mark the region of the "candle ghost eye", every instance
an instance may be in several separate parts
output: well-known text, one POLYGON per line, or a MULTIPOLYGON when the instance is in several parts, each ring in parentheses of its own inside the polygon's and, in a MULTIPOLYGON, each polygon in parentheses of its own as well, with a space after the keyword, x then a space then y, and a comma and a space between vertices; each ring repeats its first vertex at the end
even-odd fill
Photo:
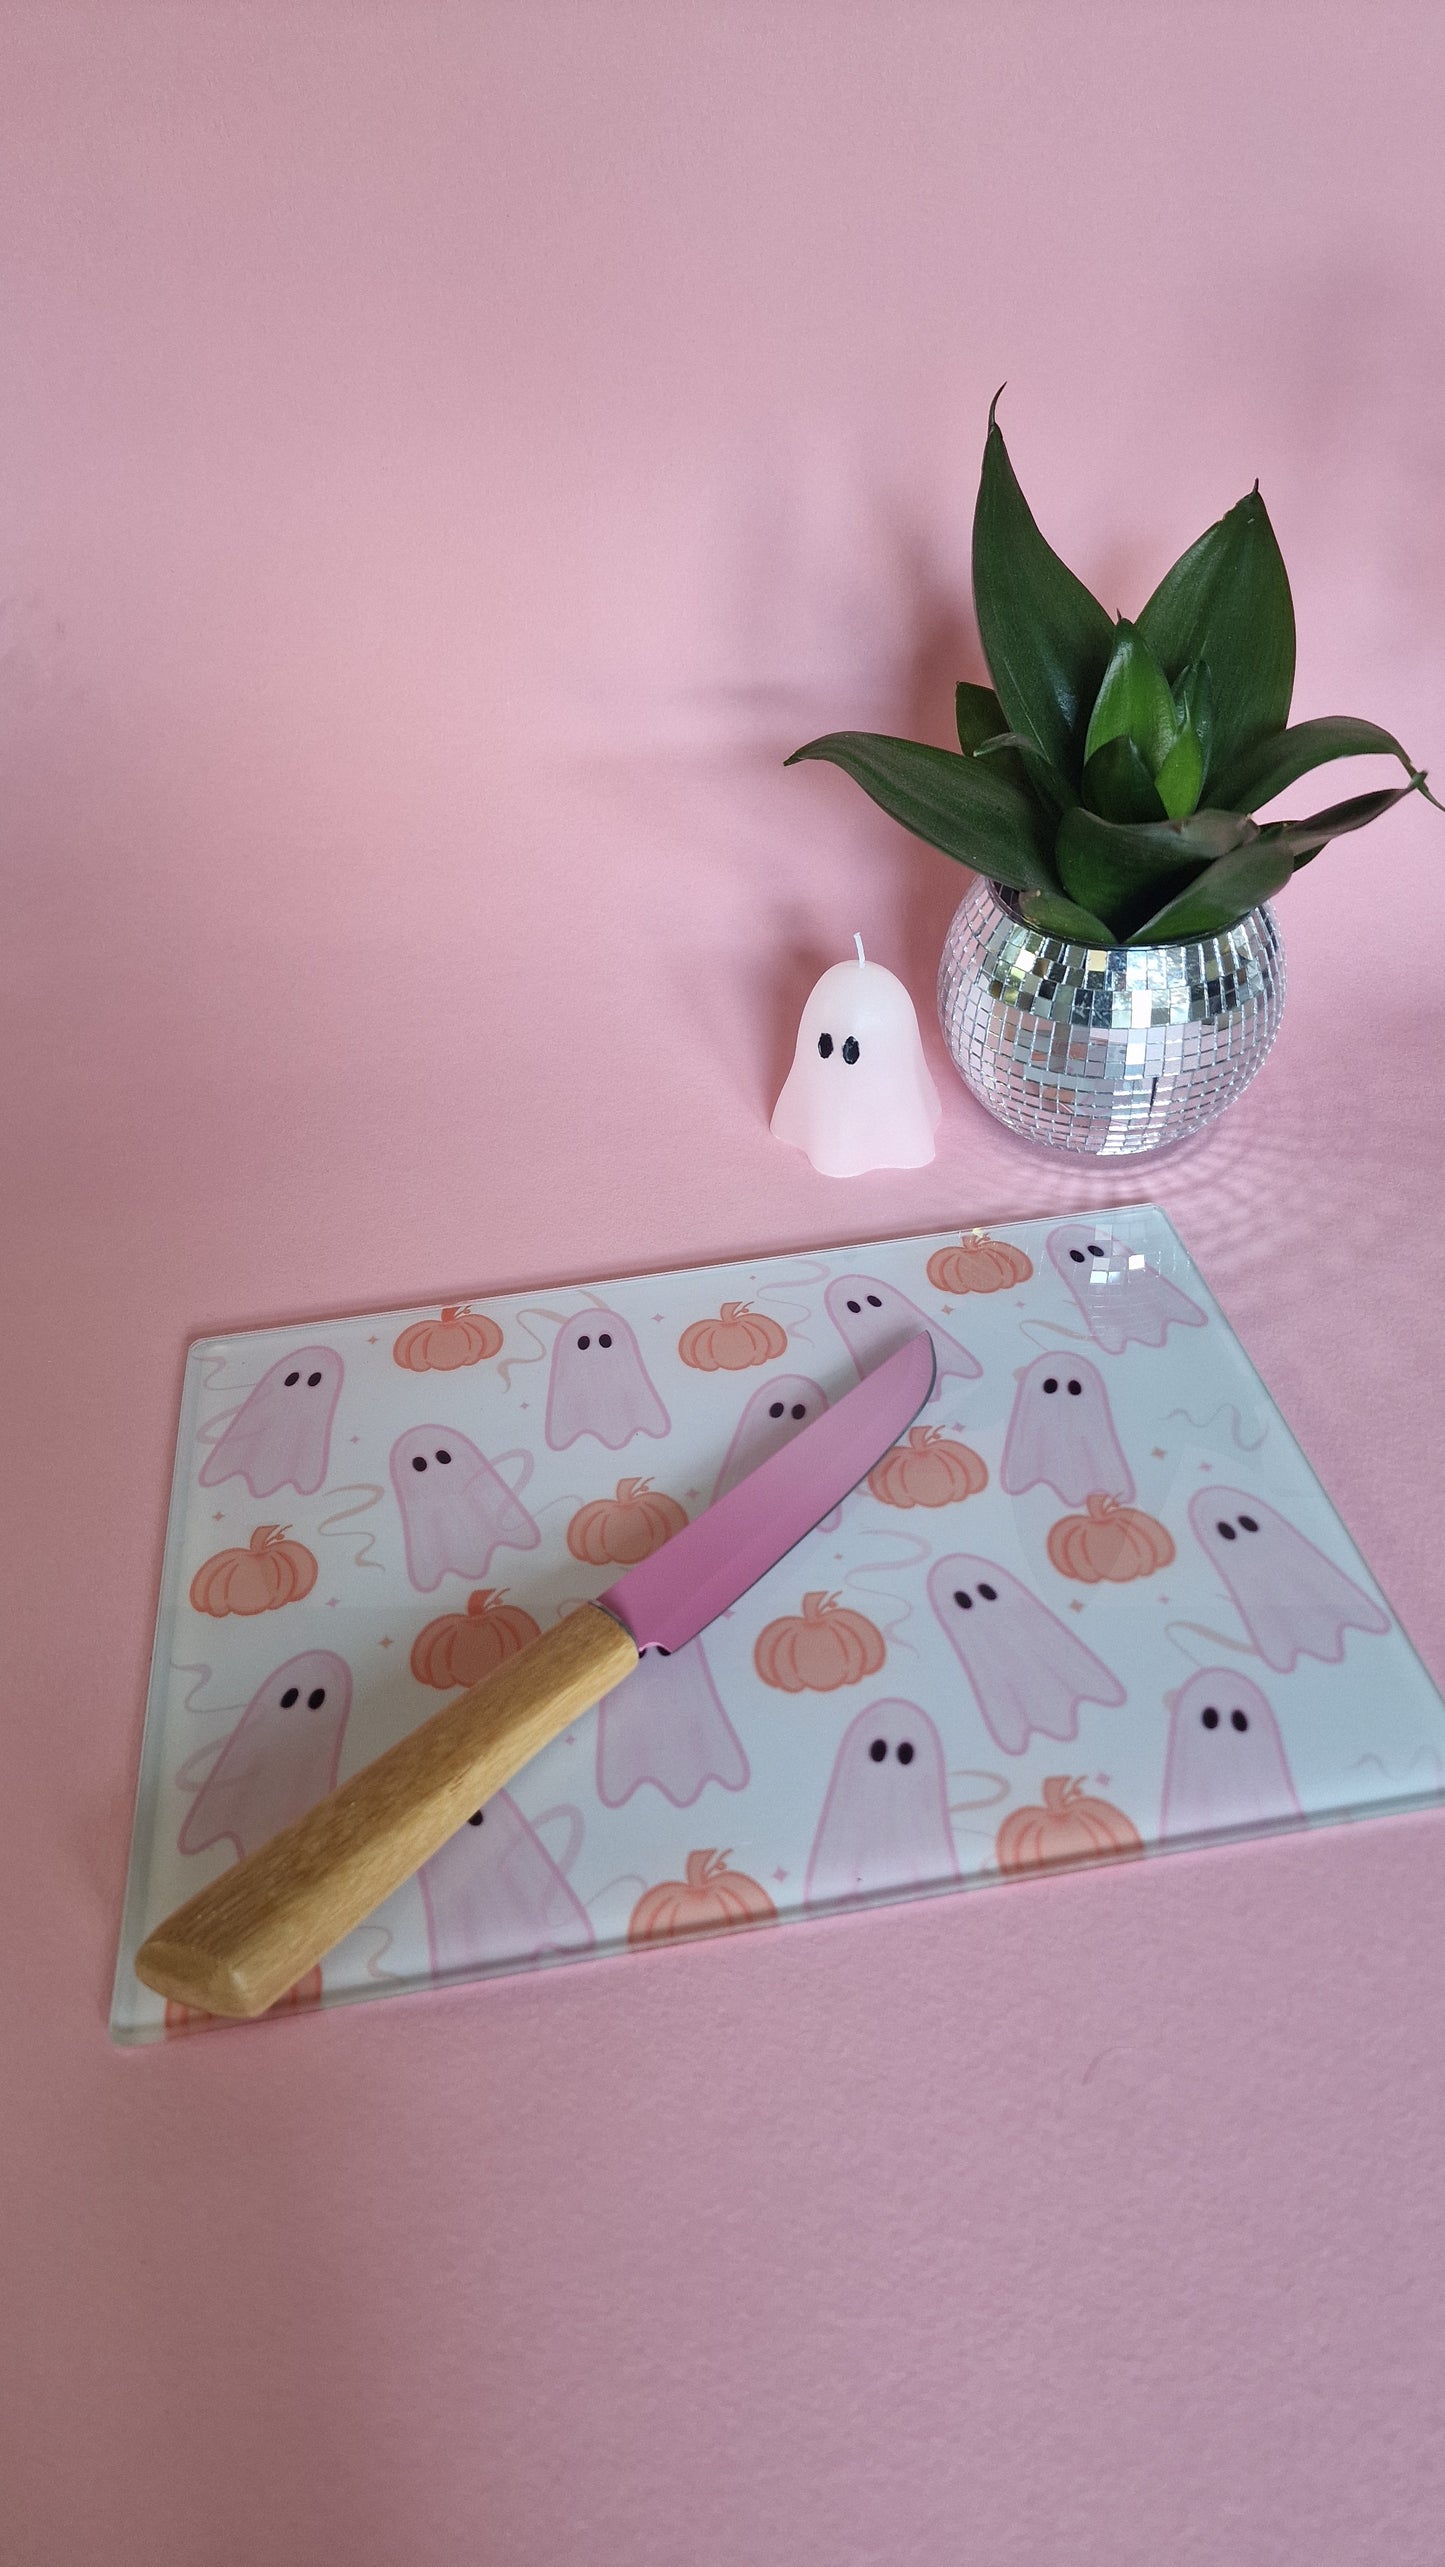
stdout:
POLYGON ((469 1826, 477 1827, 484 1824, 485 1811, 479 1810, 472 1814, 467 1822, 469 1826))
POLYGON ((438 1448, 435 1453, 436 1462, 443 1467, 450 1464, 452 1458, 450 1450, 443 1448, 438 1448))
POLYGON ((1077 1397, 1081 1395, 1082 1389, 1082 1382, 1076 1378, 1070 1378, 1067 1385, 1068 1393, 1072 1396, 1077 1397))
POLYGON ((979 1597, 987 1601, 992 1602, 997 1600, 997 1589, 989 1583, 981 1581, 978 1588, 979 1597))
POLYGON ((1240 1528, 1250 1533, 1256 1533, 1259 1529, 1258 1521, 1253 1516, 1242 1512, 1238 1520, 1240 1528))
POLYGON ((1238 1538, 1235 1526, 1226 1520, 1219 1520, 1216 1529, 1222 1539, 1232 1543, 1238 1538))
POLYGON ((284 1386, 289 1388, 297 1384, 300 1378, 298 1371, 293 1371, 284 1376, 284 1386))
POLYGON ((423 1473, 428 1469, 428 1463, 426 1457, 422 1455, 414 1455, 412 1459, 411 1466, 414 1472, 423 1473))
POLYGON ((785 1413, 785 1404, 781 1401, 773 1401, 768 1408, 768 1415, 774 1419, 781 1419, 785 1413))
POLYGON ((1217 1707, 1210 1705, 1206 1705, 1201 1712, 1201 1723, 1204 1728, 1211 1731, 1219 1727, 1219 1713, 1217 1707))
POLYGON ((861 1308, 862 1306, 858 1300, 850 1298, 847 1302, 847 1307, 849 1311, 855 1315, 861 1315, 861 1308))
POLYGON ((293 1685, 285 1690, 280 1697, 280 1706, 284 1709, 291 1709, 299 1699, 299 1688, 293 1685))
POLYGON ((1235 1708, 1230 1715, 1232 1728, 1237 1732, 1242 1733, 1247 1732, 1249 1725, 1248 1716, 1241 1708, 1235 1708))
POLYGON ((326 1693, 324 1687, 316 1687, 307 1696, 307 1707, 313 1711, 319 1709, 325 1703, 326 1693))
POLYGON ((805 1405, 801 1403, 795 1403, 792 1407, 790 1412, 793 1419, 800 1422, 805 1419, 807 1413, 805 1405))
POLYGON ((866 1296, 868 1306, 873 1309, 881 1309, 883 1305, 880 1296, 871 1293, 866 1296))
POLYGON ((860 1046, 856 1038, 850 1036, 844 1042, 841 1048, 843 1061, 850 1066, 856 1065, 860 1057, 860 1046))
POLYGON ((834 1049, 833 1037, 830 1032, 824 1031, 818 1037, 817 1049, 820 1057, 825 1060, 830 1058, 834 1049))
POLYGON ((953 1597, 954 1603, 963 1610, 971 1610, 973 1601, 971 1595, 965 1590, 955 1590, 953 1597))
POLYGON ((913 1762, 915 1754, 914 1746, 909 1740, 903 1740, 898 1746, 896 1750, 897 1761, 902 1765, 907 1766, 913 1762))
POLYGON ((1056 1394, 1058 1389, 1058 1381, 1056 1377, 1050 1376, 1044 1380, 1042 1387, 1046 1395, 1056 1394))
POLYGON ((1072 1247, 1068 1252, 1071 1260, 1082 1265, 1085 1261, 1084 1251, 1072 1247))
POLYGON ((321 1383, 322 1375, 319 1371, 314 1371, 307 1375, 307 1387, 316 1387, 321 1383))
POLYGON ((1090 1243, 1088 1252, 1091 1257, 1102 1258, 1107 1257, 1107 1250, 1103 1245, 1096 1243, 1090 1243))
POLYGON ((600 1348, 606 1349, 611 1347, 612 1341, 610 1334, 604 1332, 599 1335, 597 1342, 600 1348))
POLYGON ((869 1748, 869 1756, 871 1761, 876 1764, 884 1762, 887 1756, 887 1741, 880 1737, 872 1741, 869 1748))
POLYGON ((576 1343, 578 1351, 585 1351, 589 1349, 591 1342, 589 1334, 582 1334, 577 1338, 576 1343))

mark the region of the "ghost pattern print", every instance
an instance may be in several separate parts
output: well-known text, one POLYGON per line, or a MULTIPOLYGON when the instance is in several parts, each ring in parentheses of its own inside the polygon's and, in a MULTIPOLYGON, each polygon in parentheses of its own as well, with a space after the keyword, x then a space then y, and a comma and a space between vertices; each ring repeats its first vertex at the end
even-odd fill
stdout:
POLYGON ((128 1974, 140 1935, 225 1866, 256 1849, 440 1705, 490 1676, 804 1432, 903 1339, 926 1327, 939 1363, 933 1400, 761 1586, 672 1655, 649 1649, 632 1676, 513 1777, 319 1973, 320 2002, 541 1966, 717 1930, 1264 1831, 1445 1794, 1445 1709, 1162 1215, 1137 1206, 986 1231, 969 1229, 524 1295, 486 1295, 198 1346, 191 1363, 114 2025, 120 2038, 162 2038, 164 2010, 128 1974))

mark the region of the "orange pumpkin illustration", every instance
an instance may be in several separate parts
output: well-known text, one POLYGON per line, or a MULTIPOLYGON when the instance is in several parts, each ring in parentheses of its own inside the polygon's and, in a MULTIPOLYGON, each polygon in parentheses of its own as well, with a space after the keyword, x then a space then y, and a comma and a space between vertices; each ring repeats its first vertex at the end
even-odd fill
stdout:
POLYGON ((791 1694, 804 1691, 831 1692, 879 1672, 887 1655, 883 1635, 869 1619, 841 1605, 837 1597, 818 1590, 804 1596, 800 1616, 779 1618, 763 1628, 754 1647, 754 1665, 766 1684, 791 1694))
POLYGON ((719 1316, 698 1321, 684 1330, 677 1349, 683 1362, 698 1370, 734 1372, 764 1364, 785 1352, 788 1340, 785 1330, 770 1317, 741 1302, 723 1302, 719 1316))
POLYGON ((945 1437, 939 1428, 916 1426, 910 1429, 906 1442, 887 1453, 867 1478, 868 1491, 881 1502, 900 1509, 943 1507, 983 1491, 989 1478, 985 1462, 971 1448, 945 1437))
POLYGON ((928 1260, 927 1278, 941 1291, 957 1295, 996 1292, 1028 1280, 1035 1270, 1027 1253, 1009 1243, 991 1238, 980 1229, 963 1235, 958 1243, 936 1251, 928 1260))
POLYGON ((1130 1818, 1110 1803, 1085 1793, 1083 1781, 1055 1775, 1043 1780, 1043 1806, 1026 1806, 1012 1812, 1002 1823, 996 1838, 996 1858, 1001 1871, 1015 1873, 1112 1856, 1141 1854, 1145 1847, 1130 1818))
POLYGON ((640 1945, 733 1926, 775 1920, 777 1912, 771 1896, 753 1878, 728 1868, 728 1853, 702 1848, 686 1855, 686 1880, 663 1882, 646 1891, 633 1909, 628 1928, 628 1943, 640 1945))
POLYGON ((481 1362, 498 1352, 504 1338, 495 1320, 464 1305, 443 1306, 439 1318, 412 1322, 396 1339, 392 1354, 397 1365, 412 1372, 451 1371, 481 1362))
POLYGON ((416 1637, 409 1657, 412 1672, 419 1682, 440 1689, 477 1684, 505 1661, 541 1636, 539 1624, 524 1608, 503 1601, 506 1590, 478 1589, 468 1596, 464 1612, 444 1614, 429 1622, 416 1637))
POLYGON ((1061 1574, 1084 1583, 1125 1583, 1151 1574, 1173 1562, 1176 1547, 1167 1529, 1157 1520, 1097 1492, 1086 1499, 1087 1513, 1063 1517, 1051 1529, 1046 1540, 1049 1559, 1061 1574))
MULTIPOLYGON (((322 2002, 322 1975, 319 1965, 314 1967, 294 1986, 273 2004, 260 2020, 266 2020, 292 2012, 312 2009, 322 2002)), ((164 2037, 170 2039, 199 2030, 229 2018, 218 2018, 206 2010, 189 2007, 179 2001, 168 1999, 165 2004, 164 2037)))
POLYGON ((281 1525, 260 1525, 252 1533, 247 1547, 224 1550, 208 1559, 195 1574, 189 1590, 191 1604, 197 1610, 218 1619, 232 1615, 247 1617, 273 1610, 305 1597, 316 1584, 319 1564, 306 1546, 286 1538, 288 1528, 281 1525))
POLYGON ((615 1496, 592 1501, 578 1510, 567 1527, 567 1545, 574 1558, 591 1565, 634 1565, 647 1557, 689 1521, 683 1507, 671 1497, 653 1489, 648 1478, 623 1478, 617 1484, 615 1496))

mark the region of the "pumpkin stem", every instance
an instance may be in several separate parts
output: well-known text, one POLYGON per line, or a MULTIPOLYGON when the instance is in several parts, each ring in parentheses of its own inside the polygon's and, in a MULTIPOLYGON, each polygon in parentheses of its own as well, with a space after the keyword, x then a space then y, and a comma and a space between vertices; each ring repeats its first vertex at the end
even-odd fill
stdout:
POLYGON ((724 1302, 721 1306, 720 1316, 723 1321, 730 1324, 749 1312, 751 1305, 746 1302, 724 1302))
POLYGON ((480 1589, 472 1592, 467 1598, 465 1610, 468 1617, 477 1618, 485 1616, 492 1606, 505 1594, 506 1590, 480 1589))
POLYGON ((831 1595, 826 1591, 813 1591, 804 1595, 802 1603, 802 1618, 811 1621, 816 1621, 835 1608, 838 1600, 836 1595, 831 1595))
POLYGON ((698 1849, 688 1853, 685 1863, 685 1874, 688 1885, 693 1888, 704 1887, 715 1873, 725 1867, 730 1853, 709 1849, 698 1849))
POLYGON ((1104 1493, 1095 1493, 1089 1495, 1086 1501, 1087 1511, 1090 1517, 1097 1521, 1105 1521, 1112 1515, 1118 1512, 1119 1500, 1104 1493))
POLYGON ((650 1480, 646 1478, 623 1478, 618 1483, 616 1489, 616 1501, 625 1504, 633 1502, 639 1495, 647 1491, 651 1485, 650 1480))
POLYGON ((249 1549, 255 1553, 261 1553, 284 1538, 285 1534, 289 1531, 289 1527, 284 1525, 263 1525, 256 1527, 249 1539, 249 1549))

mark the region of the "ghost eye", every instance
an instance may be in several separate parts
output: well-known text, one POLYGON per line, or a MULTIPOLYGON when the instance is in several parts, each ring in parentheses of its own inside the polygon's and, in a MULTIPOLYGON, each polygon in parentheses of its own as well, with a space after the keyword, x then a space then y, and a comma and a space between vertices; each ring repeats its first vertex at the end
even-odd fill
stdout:
POLYGON ((318 1369, 307 1376, 307 1386, 314 1387, 320 1384, 322 1377, 321 1373, 318 1369))
POLYGON ((483 1824, 485 1814, 483 1810, 478 1810, 472 1814, 467 1823, 471 1826, 478 1827, 483 1824))
POLYGON ((1075 1396, 1081 1395, 1082 1385, 1079 1380, 1071 1378, 1067 1383, 1068 1394, 1075 1396))
POLYGON ((449 1450, 445 1448, 437 1448, 435 1458, 438 1465, 445 1466, 450 1464, 452 1456, 449 1450))
POLYGON ((1051 1395, 1056 1393, 1059 1387, 1057 1378, 1052 1376, 1045 1379, 1042 1386, 1045 1394, 1051 1395))
POLYGON ((850 1066, 855 1065, 860 1057, 860 1047, 856 1038, 850 1036, 844 1042, 841 1048, 843 1061, 850 1066))
POLYGON ((953 1600, 958 1607, 965 1610, 972 1609, 973 1598, 966 1590, 955 1590, 953 1600))
POLYGON ((899 1763, 905 1766, 909 1765, 914 1759, 915 1751, 913 1744, 906 1740, 899 1744, 896 1751, 897 1759, 899 1763))
POLYGON ((861 1304, 855 1299, 849 1299, 846 1305, 850 1312, 855 1315, 861 1315, 861 1304))
POLYGON ((831 1057, 834 1049, 833 1039, 830 1033, 824 1032, 819 1036, 817 1048, 820 1057, 825 1060, 831 1057))
POLYGON ((772 1419, 781 1419, 785 1413, 784 1403, 780 1401, 771 1402, 768 1413, 772 1419))
POLYGON ((880 1737, 874 1739, 870 1745, 869 1752, 870 1760, 875 1763, 881 1763, 886 1760, 887 1752, 887 1744, 884 1738, 880 1737))
POLYGON ((997 1590, 991 1585, 985 1582, 981 1582, 978 1591, 979 1596, 985 1600, 990 1601, 997 1601, 997 1590))
POLYGON ((1226 1520, 1219 1520, 1216 1529, 1220 1537, 1225 1540, 1231 1542, 1237 1539, 1236 1528, 1226 1520))
POLYGON ((1252 1533, 1257 1532, 1259 1528, 1257 1520, 1248 1514, 1242 1514, 1238 1520, 1241 1528, 1246 1531, 1252 1533))
POLYGON ((293 1371, 284 1377, 284 1386, 289 1387, 295 1386, 300 1378, 298 1371, 293 1371))
POLYGON ((586 1351, 590 1346, 591 1342, 590 1335, 584 1334, 578 1337, 576 1343, 578 1351, 586 1351))
POLYGON ((1231 1725, 1235 1731, 1242 1733, 1246 1732, 1249 1726, 1248 1717, 1242 1709, 1236 1708, 1230 1713, 1231 1725))
POLYGON ((1072 1262, 1081 1263, 1085 1262, 1084 1252, 1076 1248, 1069 1250, 1069 1257, 1072 1262))
POLYGON ((1219 1713, 1217 1708, 1211 1705, 1204 1708, 1201 1714, 1202 1725, 1208 1730, 1215 1730, 1219 1724, 1219 1713))
POLYGON ((613 1342, 610 1334, 606 1333, 601 1333, 598 1338, 598 1344, 600 1348, 610 1348, 613 1342))
POLYGON ((429 1466, 425 1455, 417 1455, 412 1458, 412 1469, 419 1473, 424 1473, 429 1466))
POLYGON ((869 1293, 866 1297, 869 1307, 876 1309, 882 1309, 882 1304, 881 1299, 878 1295, 869 1293))
POLYGON ((1088 1252, 1091 1257, 1105 1257, 1108 1253, 1103 1246, 1095 1243, 1090 1243, 1088 1252))
POLYGON ((284 1691, 280 1698, 280 1707, 288 1709, 294 1706, 299 1699, 299 1687, 291 1686, 284 1691))
POLYGON ((307 1697, 308 1708, 314 1711, 324 1704, 326 1697, 325 1689, 317 1686, 307 1697))
POLYGON ((800 1421, 806 1416, 806 1408, 804 1403, 797 1403, 792 1407, 791 1414, 794 1419, 800 1421))

